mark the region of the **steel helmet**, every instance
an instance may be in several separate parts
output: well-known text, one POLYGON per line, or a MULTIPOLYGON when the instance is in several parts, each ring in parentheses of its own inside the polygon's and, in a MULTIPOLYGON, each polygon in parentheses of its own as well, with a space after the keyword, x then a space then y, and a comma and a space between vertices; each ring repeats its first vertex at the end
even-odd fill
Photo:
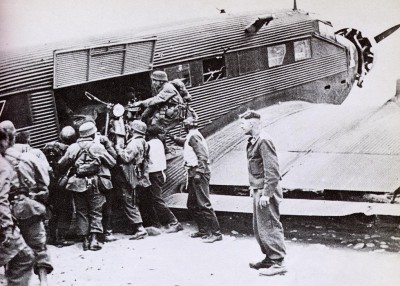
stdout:
POLYGON ((133 120, 130 125, 130 126, 132 129, 134 131, 141 134, 145 135, 147 130, 147 125, 143 122, 139 120, 133 120))
POLYGON ((61 141, 66 142, 70 142, 75 141, 76 137, 75 129, 73 127, 69 126, 65 126, 61 131, 59 137, 61 141))
POLYGON ((167 82, 168 80, 167 74, 163 71, 154 71, 152 74, 151 78, 155 80, 167 82))
POLYGON ((88 137, 96 133, 97 131, 97 129, 94 123, 92 122, 85 122, 87 123, 83 123, 79 128, 79 133, 80 137, 88 137))
POLYGON ((193 117, 190 117, 186 118, 183 122, 184 126, 191 128, 196 128, 198 127, 197 120, 196 121, 193 117))
POLYGON ((0 122, 0 127, 4 129, 7 132, 8 136, 15 136, 16 130, 14 125, 11 121, 7 120, 0 122))

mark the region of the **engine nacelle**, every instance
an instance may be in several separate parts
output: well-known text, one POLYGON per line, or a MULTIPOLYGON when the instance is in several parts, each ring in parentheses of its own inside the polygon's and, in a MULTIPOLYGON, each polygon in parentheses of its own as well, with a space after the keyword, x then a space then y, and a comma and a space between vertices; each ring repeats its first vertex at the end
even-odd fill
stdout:
POLYGON ((371 41, 367 37, 363 37, 361 31, 351 28, 345 28, 336 32, 336 34, 344 37, 353 43, 357 51, 358 57, 357 75, 356 76, 357 82, 357 86, 362 87, 362 84, 366 75, 371 69, 373 65, 374 59, 374 55, 372 51, 371 52, 372 45, 371 41))

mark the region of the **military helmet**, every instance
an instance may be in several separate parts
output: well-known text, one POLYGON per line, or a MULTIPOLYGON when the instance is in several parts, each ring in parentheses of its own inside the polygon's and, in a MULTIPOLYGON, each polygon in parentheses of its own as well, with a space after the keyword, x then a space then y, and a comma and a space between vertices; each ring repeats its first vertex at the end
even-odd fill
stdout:
POLYGON ((190 117, 186 118, 183 122, 184 126, 187 127, 196 128, 198 127, 197 120, 192 117, 190 117))
POLYGON ((70 142, 75 140, 76 133, 74 128, 70 126, 65 126, 61 131, 59 136, 60 140, 66 142, 70 142))
POLYGON ((132 130, 136 132, 144 135, 146 134, 147 126, 145 123, 139 120, 133 120, 130 124, 130 128, 131 126, 132 130))
POLYGON ((87 123, 83 123, 79 128, 79 133, 80 137, 88 137, 96 133, 97 131, 97 129, 94 123, 92 122, 85 122, 87 123))
POLYGON ((167 82, 168 80, 167 74, 163 71, 154 71, 152 74, 151 78, 155 80, 167 82))
POLYGON ((4 129, 7 132, 8 136, 15 136, 16 132, 16 130, 14 125, 11 121, 7 120, 0 122, 0 127, 4 129))

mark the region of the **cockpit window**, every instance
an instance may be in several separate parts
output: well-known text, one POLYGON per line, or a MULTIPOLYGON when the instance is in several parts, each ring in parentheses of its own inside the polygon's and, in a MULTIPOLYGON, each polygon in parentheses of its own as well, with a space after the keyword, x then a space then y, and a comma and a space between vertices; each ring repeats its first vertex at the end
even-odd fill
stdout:
POLYGON ((216 57, 209 59, 203 60, 203 79, 204 83, 221 79, 226 77, 226 73, 225 60, 223 56, 216 56, 216 57))
POLYGON ((308 39, 304 39, 306 40, 295 41, 294 44, 295 57, 295 61, 299 61, 305 59, 311 58, 311 51, 310 40, 308 39))
POLYGON ((190 69, 190 65, 188 64, 180 64, 175 66, 166 68, 164 70, 167 74, 169 80, 179 79, 186 85, 184 86, 190 87, 191 85, 190 69))
POLYGON ((319 26, 319 29, 320 35, 324 37, 329 39, 334 40, 336 39, 334 30, 332 26, 320 21, 318 22, 319 26))
POLYGON ((286 51, 286 45, 284 44, 279 44, 281 45, 271 46, 273 47, 268 47, 268 63, 269 67, 272 67, 282 65, 285 57, 286 51))

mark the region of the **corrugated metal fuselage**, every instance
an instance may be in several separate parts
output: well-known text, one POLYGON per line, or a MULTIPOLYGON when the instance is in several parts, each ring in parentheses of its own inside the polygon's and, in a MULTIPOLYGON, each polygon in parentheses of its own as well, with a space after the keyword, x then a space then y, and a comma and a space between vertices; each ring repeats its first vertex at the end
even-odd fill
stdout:
MULTIPOLYGON (((353 85, 356 67, 349 65, 351 55, 346 47, 335 40, 321 35, 317 20, 311 19, 306 13, 283 11, 269 24, 253 35, 246 34, 244 30, 259 14, 254 14, 208 20, 155 30, 122 34, 106 38, 92 39, 62 46, 46 47, 36 50, 1 55, 0 100, 6 103, 1 119, 15 120, 7 114, 18 115, 17 106, 6 106, 9 98, 25 96, 31 114, 17 126, 21 130, 31 130, 33 146, 41 147, 46 143, 56 139, 60 125, 56 101, 57 97, 63 97, 64 101, 73 100, 68 95, 91 86, 104 85, 104 80, 58 89, 53 87, 55 75, 55 61, 53 55, 55 50, 85 46, 103 45, 110 42, 115 43, 156 36, 156 45, 153 64, 155 69, 166 69, 181 65, 188 65, 190 72, 190 85, 188 89, 193 97, 192 105, 198 113, 204 133, 211 134, 230 121, 246 107, 261 108, 279 101, 302 100, 310 102, 341 104, 349 93, 353 85), (204 60, 220 57, 224 59, 224 76, 217 80, 205 82, 204 60), (287 50, 285 58, 281 64, 272 67, 268 61, 269 48, 278 45, 285 45, 287 50), (293 52, 295 41, 309 41, 311 53, 309 57, 296 61, 293 52), (257 54, 256 58, 249 58, 247 70, 243 69, 243 57, 248 50, 257 54)), ((123 77, 107 79, 111 86, 118 86, 117 90, 122 90, 127 81, 136 77, 123 77)))

